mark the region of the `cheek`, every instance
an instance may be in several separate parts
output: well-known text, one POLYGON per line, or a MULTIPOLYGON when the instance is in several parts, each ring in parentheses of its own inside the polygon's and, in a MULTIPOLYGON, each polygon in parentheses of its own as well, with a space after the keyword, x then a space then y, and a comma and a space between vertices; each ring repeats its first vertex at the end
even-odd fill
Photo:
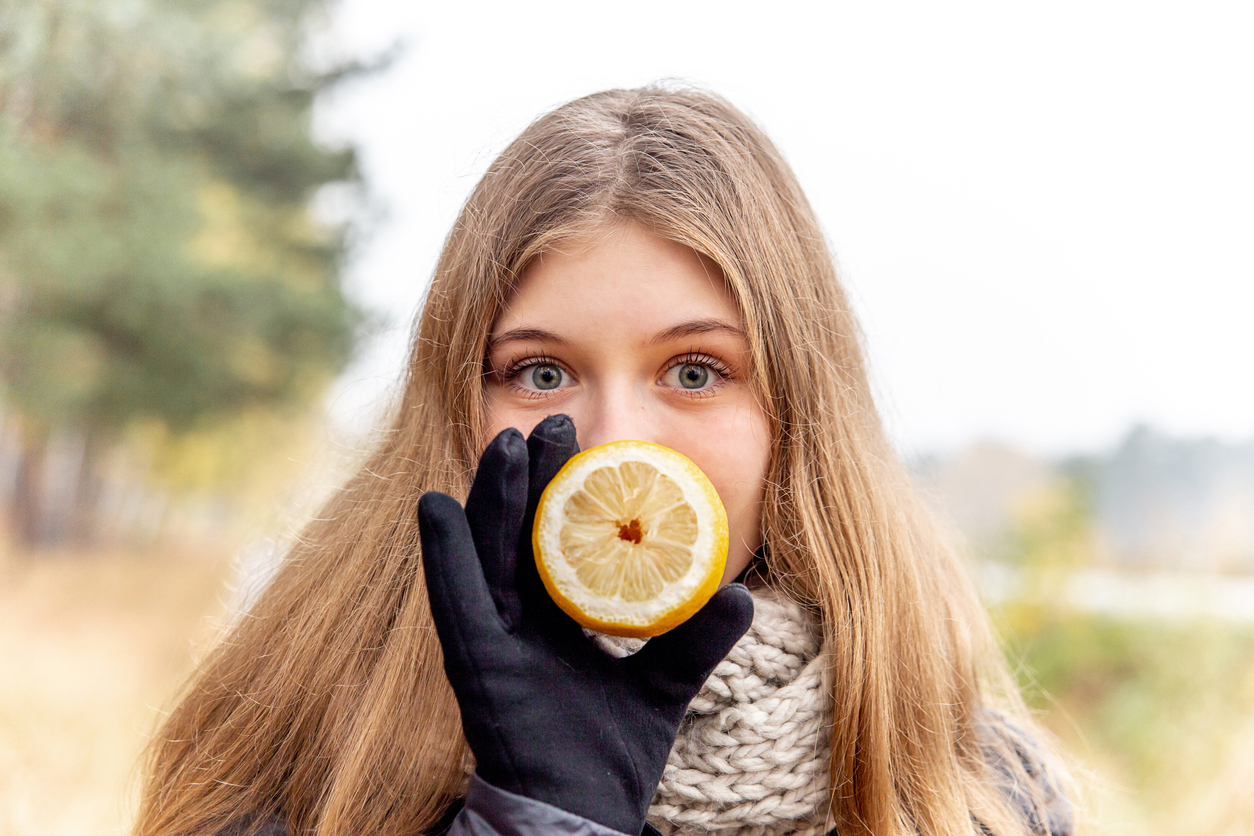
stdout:
POLYGON ((485 393, 484 406, 485 428, 484 438, 488 441, 494 438, 502 431, 515 425, 512 417, 495 403, 490 393, 485 393))
POLYGON ((760 409, 738 410, 723 421, 704 421, 698 433, 686 434, 683 445, 673 445, 694 460, 710 479, 721 498, 728 514, 730 541, 729 561, 747 562, 750 555, 760 544, 760 516, 766 471, 770 457, 770 435, 768 422, 760 409))
POLYGON ((496 388, 488 385, 484 390, 485 445, 506 429, 514 428, 520 431, 524 437, 529 436, 532 430, 550 412, 519 409, 510 405, 505 398, 499 397, 496 388))

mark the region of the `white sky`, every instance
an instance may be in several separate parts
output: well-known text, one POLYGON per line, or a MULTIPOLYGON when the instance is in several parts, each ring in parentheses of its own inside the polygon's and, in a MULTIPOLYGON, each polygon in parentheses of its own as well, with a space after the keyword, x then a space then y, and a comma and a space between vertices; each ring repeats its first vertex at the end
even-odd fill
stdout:
POLYGON ((388 74, 348 88, 322 110, 320 125, 327 135, 352 138, 389 219, 359 256, 351 280, 356 297, 391 316, 394 325, 344 377, 332 401, 333 416, 346 424, 363 423, 404 365, 409 324, 459 206, 492 158, 532 119, 556 104, 595 90, 675 77, 708 86, 757 118, 791 162, 819 215, 862 319, 884 414, 899 446, 908 451, 947 449, 986 435, 1049 453, 1109 446, 1136 420, 1179 434, 1215 434, 1235 440, 1254 434, 1254 4, 1197 2, 903 3, 571 2, 427 3, 392 0, 342 0, 336 35, 350 50, 372 51, 404 37, 410 50, 388 74))

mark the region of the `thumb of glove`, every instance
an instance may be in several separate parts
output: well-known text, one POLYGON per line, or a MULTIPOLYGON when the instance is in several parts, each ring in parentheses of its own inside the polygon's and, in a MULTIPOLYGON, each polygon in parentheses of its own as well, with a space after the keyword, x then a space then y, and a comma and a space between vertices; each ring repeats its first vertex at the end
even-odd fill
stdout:
POLYGON ((751 626, 754 609, 753 600, 747 588, 736 582, 722 588, 690 619, 674 629, 649 641, 639 652, 622 660, 624 667, 669 702, 685 706, 700 689, 713 670, 751 626))

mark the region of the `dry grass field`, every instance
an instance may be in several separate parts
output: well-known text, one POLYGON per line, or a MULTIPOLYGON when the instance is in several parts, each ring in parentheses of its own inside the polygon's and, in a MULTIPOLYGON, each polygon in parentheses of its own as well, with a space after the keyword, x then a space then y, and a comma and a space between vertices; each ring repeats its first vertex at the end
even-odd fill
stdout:
POLYGON ((194 651, 211 640, 230 563, 227 549, 198 551, 88 554, 58 553, 23 556, 0 553, 0 834, 7 836, 63 836, 126 832, 134 813, 138 757, 179 683, 193 667, 194 651))

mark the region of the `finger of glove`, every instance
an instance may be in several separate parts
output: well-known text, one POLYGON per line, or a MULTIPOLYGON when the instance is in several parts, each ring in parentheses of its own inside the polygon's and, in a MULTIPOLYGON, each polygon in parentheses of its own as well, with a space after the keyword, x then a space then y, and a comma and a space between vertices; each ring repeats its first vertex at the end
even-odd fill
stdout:
POLYGON ((533 516, 543 490, 572 456, 579 452, 576 430, 572 420, 564 414, 550 415, 536 425, 527 439, 529 464, 528 503, 528 516, 533 516))
POLYGON ((461 505, 453 497, 437 492, 427 492, 418 502, 418 519, 422 551, 422 560, 430 608, 447 662, 456 660, 470 665, 472 648, 500 623, 496 607, 483 575, 475 549, 472 534, 461 505))
POLYGON ((497 435, 481 455, 475 478, 466 503, 465 510, 484 578, 502 621, 508 628, 519 623, 521 608, 516 583, 517 550, 528 498, 528 448, 520 432, 510 427, 497 435))
POLYGON ((732 583, 719 590, 698 613, 678 627, 647 642, 639 652, 622 660, 620 664, 665 700, 684 707, 699 690, 718 663, 723 660, 752 623, 754 609, 752 597, 743 585, 732 583))
POLYGON ((532 532, 536 510, 543 491, 561 468, 579 450, 574 424, 568 416, 560 414, 547 417, 533 429, 527 441, 529 468, 527 509, 519 539, 518 587, 527 611, 548 628, 578 632, 577 626, 553 603, 543 585, 536 570, 532 546, 532 532))

